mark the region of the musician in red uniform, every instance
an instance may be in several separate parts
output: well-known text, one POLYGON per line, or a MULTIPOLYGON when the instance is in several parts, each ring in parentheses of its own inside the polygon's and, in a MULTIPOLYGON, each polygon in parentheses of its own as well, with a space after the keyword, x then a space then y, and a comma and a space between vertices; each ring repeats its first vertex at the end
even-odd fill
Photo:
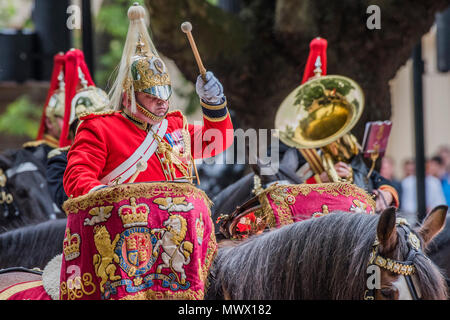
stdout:
MULTIPOLYGON (((397 190, 392 186, 390 181, 382 177, 377 171, 373 170, 368 178, 369 170, 364 162, 359 150, 359 148, 356 153, 352 154, 347 163, 340 161, 334 164, 335 171, 338 176, 345 179, 351 178, 354 184, 376 195, 376 203, 377 211, 380 211, 390 205, 399 206, 399 199, 397 190)), ((327 57, 326 53, 327 47, 327 40, 317 37, 310 42, 310 51, 303 75, 302 84, 319 76, 327 74, 327 57)), ((314 159, 311 159, 311 153, 303 152, 306 150, 298 149, 300 154, 299 156, 303 163, 296 170, 298 175, 308 184, 327 183, 330 179, 326 170, 319 174, 315 174, 310 163, 314 163, 314 159)), ((286 150, 288 147, 281 142, 281 151, 286 150)))
POLYGON ((223 151, 230 146, 233 140, 233 130, 222 85, 211 72, 207 72, 205 77, 197 77, 196 89, 203 112, 203 125, 195 126, 188 123, 180 111, 168 112, 169 108, 168 100, 172 91, 169 75, 166 67, 156 51, 146 29, 141 27, 141 23, 133 23, 144 18, 138 14, 130 17, 130 26, 117 78, 110 93, 111 101, 115 111, 87 115, 80 118, 81 122, 73 144, 68 155, 68 163, 64 178, 64 188, 68 197, 76 197, 112 185, 130 182, 193 180, 195 173, 194 159, 213 156, 223 151))

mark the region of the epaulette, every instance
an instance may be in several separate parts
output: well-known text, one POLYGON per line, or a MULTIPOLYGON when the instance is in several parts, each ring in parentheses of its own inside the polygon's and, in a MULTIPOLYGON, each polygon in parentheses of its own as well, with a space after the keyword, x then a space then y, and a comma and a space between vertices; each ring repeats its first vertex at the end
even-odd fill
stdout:
POLYGON ((107 111, 96 112, 86 113, 82 113, 79 117, 80 120, 86 120, 91 119, 102 116, 106 116, 115 114, 117 112, 114 110, 109 110, 107 111))
POLYGON ((47 158, 49 159, 55 156, 62 154, 64 152, 69 150, 70 148, 70 144, 69 146, 58 148, 53 149, 48 153, 47 158))
POLYGON ((182 114, 181 110, 173 110, 175 111, 171 111, 167 113, 166 117, 168 116, 183 117, 184 117, 183 112, 182 114))
POLYGON ((171 116, 181 118, 183 122, 183 128, 187 128, 187 120, 185 116, 184 115, 181 110, 173 110, 175 111, 170 111, 166 116, 166 118, 171 116))
POLYGON ((36 147, 44 143, 46 143, 46 141, 44 140, 37 140, 33 141, 25 142, 22 146, 23 148, 36 147))

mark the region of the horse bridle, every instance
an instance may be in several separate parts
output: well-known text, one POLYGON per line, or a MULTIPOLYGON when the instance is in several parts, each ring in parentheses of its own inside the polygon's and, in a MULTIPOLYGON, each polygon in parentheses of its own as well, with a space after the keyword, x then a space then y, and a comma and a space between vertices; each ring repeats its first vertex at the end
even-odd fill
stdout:
MULTIPOLYGON (((375 239, 369 259, 368 265, 375 265, 397 274, 405 277, 407 285, 413 300, 418 300, 420 299, 411 277, 416 271, 414 260, 416 255, 421 252, 421 244, 418 237, 411 229, 406 220, 402 218, 398 218, 396 221, 396 226, 404 230, 404 234, 409 250, 405 261, 398 261, 388 258, 382 257, 379 252, 379 242, 377 238, 375 239)), ((364 300, 375 300, 375 289, 367 289, 364 294, 364 300)))

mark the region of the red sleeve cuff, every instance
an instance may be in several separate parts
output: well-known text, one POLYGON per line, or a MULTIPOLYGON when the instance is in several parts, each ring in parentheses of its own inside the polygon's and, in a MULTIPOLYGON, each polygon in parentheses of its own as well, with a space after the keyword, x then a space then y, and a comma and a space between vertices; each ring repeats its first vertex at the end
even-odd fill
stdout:
POLYGON ((381 190, 390 192, 393 197, 394 206, 397 208, 399 207, 399 198, 398 193, 395 188, 389 185, 383 185, 378 188, 381 190))
POLYGON ((314 176, 313 176, 308 179, 306 181, 307 184, 317 184, 317 182, 314 176))

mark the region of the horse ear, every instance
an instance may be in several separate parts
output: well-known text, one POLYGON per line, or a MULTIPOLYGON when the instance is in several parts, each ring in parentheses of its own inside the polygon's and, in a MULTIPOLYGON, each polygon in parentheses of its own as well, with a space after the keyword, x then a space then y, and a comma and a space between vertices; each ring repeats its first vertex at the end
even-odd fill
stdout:
POLYGON ((381 254, 386 254, 391 252, 395 249, 398 240, 397 236, 396 227, 396 207, 387 207, 381 214, 378 222, 377 229, 377 235, 380 246, 379 249, 381 254))
POLYGON ((420 234, 424 242, 425 247, 444 227, 448 208, 449 207, 445 205, 441 205, 436 207, 428 214, 419 230, 419 234, 420 234))
POLYGON ((254 163, 250 164, 250 166, 255 175, 260 176, 260 168, 258 164, 252 164, 254 163))

